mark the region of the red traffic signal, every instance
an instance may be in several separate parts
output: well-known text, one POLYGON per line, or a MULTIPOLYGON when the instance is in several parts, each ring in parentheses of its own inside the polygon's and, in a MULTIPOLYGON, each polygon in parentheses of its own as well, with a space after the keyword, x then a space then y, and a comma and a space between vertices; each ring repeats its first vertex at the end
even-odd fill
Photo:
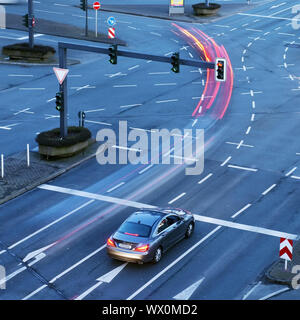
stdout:
POLYGON ((218 81, 226 81, 226 60, 223 58, 216 58, 215 65, 215 80, 218 81))

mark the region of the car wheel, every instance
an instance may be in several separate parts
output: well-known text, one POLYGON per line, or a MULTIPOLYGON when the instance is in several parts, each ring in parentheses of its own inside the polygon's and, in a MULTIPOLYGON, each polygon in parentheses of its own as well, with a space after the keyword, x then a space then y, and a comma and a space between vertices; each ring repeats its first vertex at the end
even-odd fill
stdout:
POLYGON ((188 227, 185 234, 185 238, 190 238, 194 230, 194 224, 192 223, 191 222, 188 226, 188 227))
POLYGON ((158 247, 155 251, 154 255, 153 260, 154 263, 158 263, 161 259, 162 255, 162 248, 160 247, 158 247))

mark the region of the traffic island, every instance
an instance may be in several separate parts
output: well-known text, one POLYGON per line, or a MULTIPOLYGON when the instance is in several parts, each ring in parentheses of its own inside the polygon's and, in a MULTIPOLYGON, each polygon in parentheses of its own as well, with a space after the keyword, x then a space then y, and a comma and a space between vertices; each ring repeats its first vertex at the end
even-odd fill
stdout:
POLYGON ((60 128, 56 128, 49 131, 42 132, 35 138, 39 145, 39 154, 43 157, 49 159, 53 159, 69 157, 81 152, 96 141, 91 138, 91 132, 87 128, 81 127, 72 126, 68 127, 67 136, 62 138, 60 135, 60 128))
POLYGON ((56 52, 57 51, 53 48, 49 46, 37 45, 35 45, 31 48, 28 43, 17 43, 19 44, 15 44, 4 46, 2 49, 2 54, 9 57, 9 59, 15 61, 40 62, 45 62, 51 60, 56 52))
POLYGON ((288 262, 287 270, 285 270, 285 260, 280 258, 272 264, 267 270, 265 274, 266 277, 268 281, 275 283, 292 286, 291 283, 296 274, 292 272, 293 267, 297 265, 300 265, 300 241, 294 241, 293 248, 293 255, 292 260, 288 262))
POLYGON ((221 7, 221 5, 215 3, 211 3, 207 5, 206 3, 200 3, 192 5, 194 11, 194 15, 199 16, 206 16, 215 15, 221 7))

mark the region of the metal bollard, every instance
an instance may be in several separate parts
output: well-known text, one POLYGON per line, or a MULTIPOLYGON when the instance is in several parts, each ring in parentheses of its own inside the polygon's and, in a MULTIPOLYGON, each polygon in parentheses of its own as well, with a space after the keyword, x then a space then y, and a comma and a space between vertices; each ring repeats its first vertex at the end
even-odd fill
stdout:
POLYGON ((78 112, 79 122, 79 127, 84 127, 85 112, 84 111, 80 111, 78 112))

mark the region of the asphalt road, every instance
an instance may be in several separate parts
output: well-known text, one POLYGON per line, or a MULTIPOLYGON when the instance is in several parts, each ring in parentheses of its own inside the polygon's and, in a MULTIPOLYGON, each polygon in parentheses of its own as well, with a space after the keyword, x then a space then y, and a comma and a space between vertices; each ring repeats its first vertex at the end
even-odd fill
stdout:
MULTIPOLYGON (((182 66, 179 74, 172 73, 168 64, 120 58, 115 66, 108 64, 108 57, 85 53, 71 52, 70 58, 81 62, 70 67, 69 82, 70 123, 77 124, 77 112, 84 109, 87 113, 87 126, 95 134, 102 128, 117 128, 118 120, 127 120, 130 127, 149 130, 155 128, 205 128, 205 158, 203 174, 194 176, 185 175, 185 165, 100 165, 94 158, 58 178, 0 207, 0 263, 6 267, 6 290, 0 290, 0 299, 179 299, 299 299, 299 292, 279 285, 265 283, 263 276, 266 269, 279 255, 279 237, 289 233, 296 238, 300 233, 299 209, 300 149, 297 137, 299 130, 299 64, 297 64, 299 31, 292 28, 292 7, 297 1, 255 1, 260 5, 209 24, 177 24, 192 32, 192 27, 200 30, 225 47, 232 65, 234 77, 232 96, 228 108, 221 120, 219 116, 228 94, 224 84, 209 110, 197 117, 191 117, 207 85, 207 71, 182 66), (182 207, 191 211, 198 217, 195 232, 191 239, 183 241, 164 255, 159 264, 133 265, 111 260, 106 254, 104 245, 107 238, 136 207, 145 205, 182 207), (116 272, 112 279, 100 278, 112 270, 116 272), (110 201, 100 200, 98 195, 111 196, 110 201)), ((7 154, 23 150, 27 142, 35 149, 34 138, 36 133, 59 125, 53 99, 58 87, 51 66, 22 66, 1 64, 0 84, 1 104, 1 152, 7 154)), ((113 14, 117 19, 116 29, 121 39, 128 43, 128 50, 164 55, 179 50, 181 58, 199 59, 199 51, 186 42, 170 21, 110 13, 104 13, 107 17, 113 14)), ((26 35, 20 31, 0 30, 1 45, 12 43, 26 35)), ((66 18, 41 10, 55 11, 54 6, 35 3, 41 17, 55 20, 66 18)), ((78 8, 60 6, 60 11, 68 16, 68 24, 78 23, 78 8)), ((38 37, 39 43, 57 45, 58 37, 42 35, 38 37)), ((23 10, 23 6, 11 6, 10 10, 23 10)))

